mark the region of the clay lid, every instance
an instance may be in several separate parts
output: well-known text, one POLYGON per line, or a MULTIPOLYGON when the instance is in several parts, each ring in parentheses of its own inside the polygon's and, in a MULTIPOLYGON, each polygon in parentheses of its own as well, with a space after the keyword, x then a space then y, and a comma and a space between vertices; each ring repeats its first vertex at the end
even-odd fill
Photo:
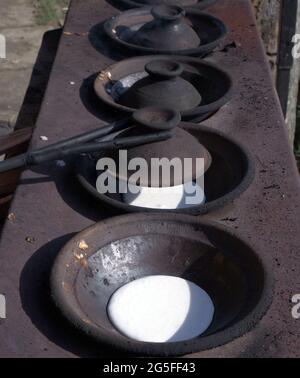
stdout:
MULTIPOLYGON (((135 158, 143 158, 147 163, 148 171, 145 171, 145 177, 140 177, 139 185, 145 187, 165 187, 179 185, 189 182, 194 181, 203 175, 203 171, 200 166, 196 162, 196 158, 204 158, 204 173, 211 166, 211 156, 208 150, 198 142, 196 138, 184 130, 178 127, 173 130, 174 135, 172 138, 162 142, 157 142, 128 149, 127 154, 128 163, 135 158), (181 163, 178 170, 172 169, 170 178, 166 176, 160 168, 158 177, 151 177, 151 158, 161 159, 166 158, 170 161, 175 158, 179 159, 181 163), (192 159, 192 166, 184 166, 183 162, 186 157, 192 159)), ((131 176, 140 169, 139 165, 137 168, 126 172, 120 172, 117 166, 117 173, 110 172, 111 175, 116 176, 120 179, 130 182, 133 184, 137 184, 135 180, 130 180, 131 176)), ((141 134, 141 129, 136 126, 119 134, 119 137, 132 136, 141 134)), ((113 158, 118 166, 119 158, 118 151, 113 150, 105 155, 113 158)))
POLYGON ((145 71, 150 75, 139 80, 128 89, 120 98, 118 102, 125 106, 133 108, 142 108, 152 106, 158 106, 172 109, 176 109, 181 112, 196 108, 200 105, 202 99, 200 94, 195 87, 191 83, 180 76, 183 72, 183 65, 171 59, 159 59, 151 61, 145 65, 145 71))
POLYGON ((171 130, 179 125, 181 121, 181 117, 180 113, 176 110, 158 107, 149 107, 137 110, 132 114, 132 118, 133 124, 139 128, 139 130, 148 130, 148 133, 150 130, 155 131, 171 130))
POLYGON ((170 50, 179 50, 192 49, 197 47, 200 45, 201 41, 195 30, 184 20, 185 12, 183 8, 176 6, 163 4, 163 5, 154 6, 151 11, 151 13, 154 19, 152 21, 148 22, 135 32, 129 40, 129 42, 140 46, 159 49, 170 50))

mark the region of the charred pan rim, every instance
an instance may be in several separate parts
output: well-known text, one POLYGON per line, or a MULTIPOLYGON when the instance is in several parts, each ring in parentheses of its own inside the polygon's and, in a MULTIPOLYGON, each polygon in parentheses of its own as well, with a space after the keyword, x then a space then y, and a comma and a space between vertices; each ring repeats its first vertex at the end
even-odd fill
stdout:
POLYGON ((128 213, 146 212, 175 213, 183 213, 193 215, 203 215, 232 202, 248 189, 252 182, 255 176, 255 163, 251 153, 248 150, 248 149, 235 139, 220 131, 206 126, 186 123, 182 123, 180 127, 189 132, 192 131, 196 132, 201 131, 208 133, 215 134, 225 139, 231 143, 237 146, 241 153, 246 169, 246 173, 240 184, 233 190, 222 197, 205 204, 185 209, 170 210, 152 209, 148 209, 129 205, 114 199, 104 194, 100 194, 94 186, 87 180, 83 171, 84 167, 80 164, 81 158, 77 159, 75 166, 75 173, 80 183, 86 191, 90 193, 95 199, 103 203, 120 211, 128 213))
MULTIPOLYGON (((194 5, 190 5, 189 8, 196 8, 200 10, 205 8, 215 3, 218 0, 198 0, 198 3, 194 5)), ((135 1, 131 0, 118 0, 120 3, 129 9, 133 7, 143 7, 144 5, 135 1)), ((113 1, 116 2, 116 0, 113 1)), ((184 5, 183 8, 185 8, 184 5)))
MULTIPOLYGON (((215 71, 222 75, 227 83, 228 87, 227 92, 219 99, 206 105, 201 105, 191 110, 185 111, 181 113, 183 120, 190 121, 197 117, 214 113, 227 103, 229 102, 233 94, 233 80, 230 74, 220 68, 216 65, 205 61, 199 58, 176 56, 172 56, 172 59, 184 63, 190 64, 195 66, 203 66, 215 71)), ((130 58, 113 64, 109 66, 99 74, 94 83, 94 90, 97 96, 106 104, 120 111, 132 113, 135 109, 124 106, 115 102, 107 92, 106 87, 110 80, 109 76, 102 73, 109 73, 113 75, 116 70, 120 68, 123 69, 125 63, 130 67, 133 62, 141 62, 141 66, 143 66, 150 61, 158 58, 157 55, 149 55, 145 56, 130 58)), ((161 55, 158 59, 171 59, 170 55, 161 55)), ((122 73, 125 75, 130 74, 127 72, 122 73)))
MULTIPOLYGON (((260 255, 254 251, 252 247, 238 236, 233 230, 229 228, 212 221, 199 221, 197 218, 186 215, 170 214, 145 214, 124 215, 111 218, 97 223, 82 231, 69 241, 63 248, 56 259, 51 274, 50 281, 52 298, 54 303, 65 317, 80 331, 92 338, 99 343, 116 349, 128 354, 128 352, 143 356, 180 356, 188 354, 197 353, 222 346, 244 335, 253 329, 266 314, 272 302, 273 297, 274 281, 271 267, 272 265, 269 257, 260 255), (84 321, 73 308, 70 302, 70 293, 67 296, 62 284, 65 273, 65 257, 74 247, 75 242, 77 246, 80 240, 87 239, 88 235, 96 230, 99 236, 101 232, 107 235, 114 226, 125 225, 132 222, 139 223, 148 221, 165 222, 177 222, 196 227, 212 227, 221 232, 226 233, 232 237, 237 239, 249 249, 252 250, 262 267, 264 272, 264 283, 260 297, 254 309, 241 320, 214 334, 197 339, 194 339, 182 342, 166 343, 145 343, 132 340, 117 332, 117 335, 107 331, 103 328, 88 321, 84 321)), ((110 243, 116 239, 113 237, 110 243)))
POLYGON ((207 13, 202 12, 196 9, 190 8, 185 8, 186 12, 186 18, 192 15, 207 19, 212 23, 218 26, 220 33, 220 37, 213 41, 209 43, 201 45, 197 48, 181 50, 168 50, 151 48, 135 45, 120 39, 117 34, 113 32, 119 24, 120 17, 124 17, 126 13, 127 18, 137 13, 141 15, 145 15, 149 14, 151 8, 147 7, 142 7, 144 8, 129 10, 121 13, 120 15, 114 16, 107 20, 103 25, 105 33, 114 41, 120 45, 132 51, 138 52, 146 54, 157 54, 176 55, 195 56, 199 56, 207 53, 211 51, 218 46, 223 39, 224 39, 228 32, 227 28, 223 21, 216 17, 207 13))

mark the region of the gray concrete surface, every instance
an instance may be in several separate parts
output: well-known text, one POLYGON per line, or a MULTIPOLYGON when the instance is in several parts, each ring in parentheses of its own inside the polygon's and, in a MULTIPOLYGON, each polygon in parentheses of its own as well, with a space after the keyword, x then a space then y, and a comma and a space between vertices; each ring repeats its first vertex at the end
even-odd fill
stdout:
POLYGON ((34 63, 45 31, 49 30, 49 25, 37 25, 34 11, 33 0, 1 0, 0 5, 0 34, 4 35, 6 39, 6 46, 7 54, 6 59, 0 59, 0 86, 1 90, 0 101, 0 134, 4 134, 13 129, 29 83, 34 63))

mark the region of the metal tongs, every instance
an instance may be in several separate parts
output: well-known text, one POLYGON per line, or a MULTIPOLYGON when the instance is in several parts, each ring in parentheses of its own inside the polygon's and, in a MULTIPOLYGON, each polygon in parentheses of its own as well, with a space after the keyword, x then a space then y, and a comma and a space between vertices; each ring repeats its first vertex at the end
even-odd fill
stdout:
POLYGON ((19 168, 27 168, 51 161, 56 160, 63 160, 64 158, 85 153, 92 153, 101 151, 103 149, 116 149, 127 148, 166 140, 172 138, 172 129, 180 123, 181 119, 180 113, 174 110, 155 108, 144 108, 133 113, 132 117, 121 120, 102 127, 64 140, 45 147, 27 152, 0 162, 0 173, 19 168), (141 128, 141 130, 149 130, 149 133, 141 133, 141 135, 125 137, 116 137, 110 140, 103 140, 108 136, 133 126, 141 128))

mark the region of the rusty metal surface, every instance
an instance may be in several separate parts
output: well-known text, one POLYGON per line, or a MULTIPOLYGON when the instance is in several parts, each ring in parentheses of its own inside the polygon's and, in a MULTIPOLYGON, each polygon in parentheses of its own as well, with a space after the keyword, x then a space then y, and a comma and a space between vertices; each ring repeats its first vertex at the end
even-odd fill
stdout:
MULTIPOLYGON (((250 244, 258 253, 269 257, 275 280, 275 290, 273 302, 267 314, 251 332, 221 347, 200 353, 194 356, 243 357, 288 357, 299 356, 300 342, 300 320, 293 319, 291 312, 291 297, 300 290, 299 259, 300 224, 299 220, 300 190, 299 180, 278 100, 271 82, 270 72, 256 30, 249 0, 223 0, 208 10, 224 20, 231 32, 228 38, 228 43, 235 41, 236 46, 214 54, 208 60, 218 64, 235 75, 235 92, 233 100, 215 115, 204 123, 233 135, 251 149, 255 157, 257 171, 255 179, 249 190, 232 205, 212 213, 204 217, 227 225, 250 244)), ((78 189, 69 173, 69 164, 65 167, 53 163, 33 171, 24 173, 11 209, 14 214, 6 224, 2 233, 0 248, 0 292, 7 297, 7 319, 0 322, 0 357, 46 357, 103 356, 111 352, 76 333, 55 311, 49 298, 48 283, 48 272, 58 251, 72 235, 97 220, 111 215, 100 208, 96 209, 92 202, 78 189)), ((39 136, 47 136, 50 143, 99 125, 98 115, 107 120, 114 116, 92 97, 88 96, 89 78, 112 62, 112 58, 121 57, 116 50, 110 53, 106 43, 95 41, 93 33, 87 34, 92 27, 118 11, 103 0, 74 0, 68 18, 35 132, 33 146, 44 145, 39 136)))

